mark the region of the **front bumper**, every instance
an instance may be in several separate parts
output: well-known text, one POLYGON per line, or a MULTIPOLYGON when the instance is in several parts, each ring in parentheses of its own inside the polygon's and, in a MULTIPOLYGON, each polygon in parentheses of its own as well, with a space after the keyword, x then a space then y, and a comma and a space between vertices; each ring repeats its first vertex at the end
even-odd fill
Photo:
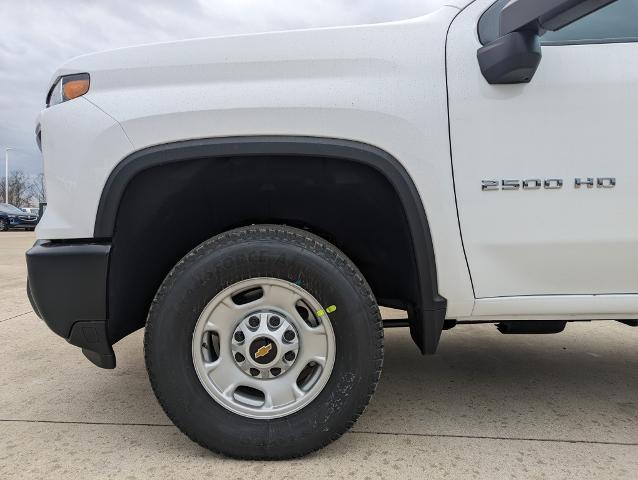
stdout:
POLYGON ((96 365, 103 368, 115 368, 115 356, 107 334, 107 285, 110 244, 103 243, 72 241, 67 242, 39 240, 26 254, 28 273, 28 295, 35 313, 57 334, 65 338, 69 343, 82 348, 84 355, 96 365))
POLYGON ((34 229, 38 223, 38 219, 32 220, 28 220, 17 217, 15 218, 9 218, 9 229, 34 229))

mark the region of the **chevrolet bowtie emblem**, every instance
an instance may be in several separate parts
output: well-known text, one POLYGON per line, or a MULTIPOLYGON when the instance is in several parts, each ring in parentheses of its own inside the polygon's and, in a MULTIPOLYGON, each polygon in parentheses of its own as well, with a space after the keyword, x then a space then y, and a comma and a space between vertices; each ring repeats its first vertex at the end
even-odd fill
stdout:
POLYGON ((254 357, 256 359, 266 356, 272 349, 274 344, 270 343, 261 347, 255 352, 254 357))

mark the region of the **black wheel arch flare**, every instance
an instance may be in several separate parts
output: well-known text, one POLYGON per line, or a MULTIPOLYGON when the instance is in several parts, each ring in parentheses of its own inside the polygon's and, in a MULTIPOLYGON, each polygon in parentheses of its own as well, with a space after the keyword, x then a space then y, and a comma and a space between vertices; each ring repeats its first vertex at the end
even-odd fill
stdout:
POLYGON ((100 198, 95 222, 94 235, 95 239, 108 239, 113 237, 119 207, 127 186, 136 175, 148 169, 197 158, 268 156, 306 156, 342 159, 366 165, 381 173, 394 189, 404 210, 411 238, 412 252, 417 268, 419 302, 409 311, 411 334, 414 340, 424 354, 435 353, 444 323, 446 308, 446 299, 439 295, 438 290, 435 256, 431 235, 423 203, 413 180, 400 162, 386 151, 371 145, 349 140, 295 136, 244 136, 189 140, 170 143, 149 147, 136 152, 123 159, 112 171, 107 180, 100 198))

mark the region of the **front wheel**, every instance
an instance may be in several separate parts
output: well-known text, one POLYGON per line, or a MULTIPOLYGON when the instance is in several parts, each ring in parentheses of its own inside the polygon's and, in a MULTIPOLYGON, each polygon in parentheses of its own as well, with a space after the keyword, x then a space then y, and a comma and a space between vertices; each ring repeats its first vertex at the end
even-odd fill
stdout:
POLYGON ((6 219, 0 218, 0 231, 8 231, 9 229, 8 223, 6 219))
POLYGON ((359 271, 343 253, 319 237, 294 228, 266 225, 236 229, 217 236, 195 248, 174 267, 159 289, 149 313, 145 337, 146 362, 152 386, 163 408, 175 424, 192 439, 209 449, 239 458, 278 459, 297 457, 319 449, 337 438, 349 428, 363 411, 376 387, 381 370, 383 332, 379 309, 368 285, 359 271))

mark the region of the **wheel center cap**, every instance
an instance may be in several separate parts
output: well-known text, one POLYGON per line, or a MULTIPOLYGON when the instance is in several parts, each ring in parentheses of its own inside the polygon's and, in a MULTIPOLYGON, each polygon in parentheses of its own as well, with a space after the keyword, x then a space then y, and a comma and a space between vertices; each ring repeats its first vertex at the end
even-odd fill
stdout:
POLYGON ((249 353, 252 359, 256 362, 262 365, 266 365, 274 361, 277 355, 277 347, 274 341, 265 337, 259 337, 250 344, 249 353))

